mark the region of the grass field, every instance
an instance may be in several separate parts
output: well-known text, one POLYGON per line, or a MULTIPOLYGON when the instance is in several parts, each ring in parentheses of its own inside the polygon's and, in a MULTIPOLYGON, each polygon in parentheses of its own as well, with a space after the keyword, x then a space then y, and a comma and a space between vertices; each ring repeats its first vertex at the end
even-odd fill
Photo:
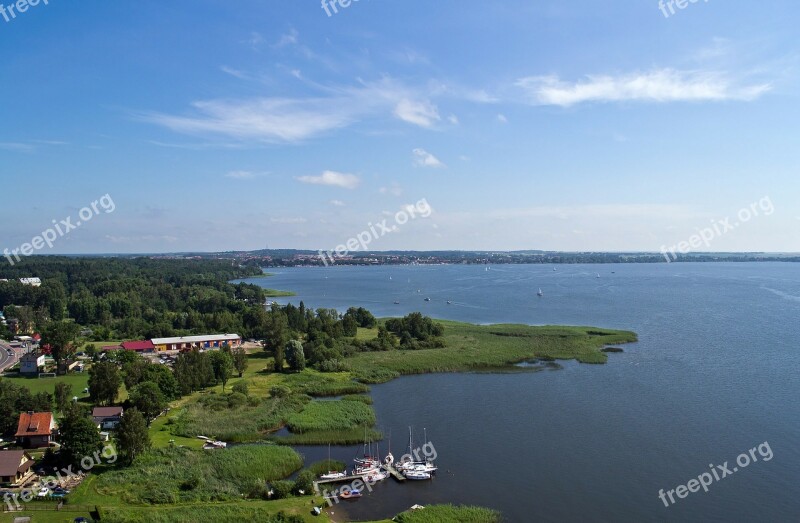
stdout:
POLYGON ((574 359, 583 363, 606 363, 608 356, 599 350, 607 345, 637 341, 636 333, 587 327, 531 326, 510 324, 481 326, 449 321, 439 321, 445 328, 444 336, 447 344, 446 348, 411 351, 398 350, 385 352, 360 353, 347 360, 356 376, 365 381, 376 382, 388 381, 397 375, 444 372, 458 372, 484 370, 500 370, 520 362, 541 358, 550 359, 574 359))
POLYGON ((95 504, 107 506, 134 505, 169 505, 182 503, 236 501, 246 498, 260 499, 266 492, 268 483, 288 476, 302 467, 302 457, 289 447, 273 445, 248 445, 213 451, 201 451, 179 448, 153 450, 141 456, 132 466, 123 469, 106 471, 90 477, 70 497, 70 502, 76 504, 95 504))
POLYGON ((362 402, 343 400, 339 401, 314 401, 307 404, 303 410, 290 416, 287 423, 289 430, 294 433, 302 433, 318 431, 329 431, 344 430, 356 427, 371 427, 376 421, 375 414, 371 407, 362 402))
POLYGON ((72 394, 81 398, 89 395, 82 392, 88 385, 88 372, 70 374, 53 378, 24 377, 20 376, 3 376, 2 379, 19 386, 27 387, 32 393, 45 392, 52 394, 54 391, 56 383, 62 382, 72 385, 72 394))

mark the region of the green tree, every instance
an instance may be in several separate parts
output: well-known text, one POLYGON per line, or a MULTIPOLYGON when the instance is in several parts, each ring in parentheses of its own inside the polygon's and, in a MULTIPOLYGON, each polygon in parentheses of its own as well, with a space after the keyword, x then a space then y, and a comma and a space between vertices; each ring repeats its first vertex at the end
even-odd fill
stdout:
POLYGON ((237 372, 239 377, 242 378, 243 374, 247 369, 248 365, 248 358, 246 350, 240 346, 232 350, 231 355, 232 353, 234 367, 237 372))
POLYGON ((122 383, 122 379, 118 367, 114 363, 108 362, 100 362, 92 365, 89 371, 89 394, 92 401, 102 405, 108 405, 113 404, 116 400, 119 389, 122 383))
POLYGON ((159 386, 155 383, 147 381, 139 384, 132 389, 130 395, 130 401, 134 408, 138 410, 145 418, 149 427, 152 419, 156 417, 166 408, 168 404, 159 386))
POLYGON ((82 406, 73 404, 68 407, 64 417, 59 424, 59 428, 61 448, 61 453, 67 463, 78 466, 84 457, 91 456, 102 447, 102 442, 95 423, 82 406))
POLYGON ((297 340, 291 340, 286 347, 286 360, 290 368, 295 371, 301 371, 305 369, 305 358, 303 350, 303 346, 301 342, 297 340))
POLYGON ((61 321, 48 323, 41 332, 42 336, 41 345, 50 345, 51 354, 57 365, 57 372, 63 375, 63 362, 75 352, 74 342, 80 332, 80 328, 75 322, 61 321))
POLYGON ((143 414, 135 408, 132 408, 125 411, 116 433, 116 439, 121 460, 124 464, 129 465, 142 453, 149 449, 151 445, 149 430, 143 414))
POLYGON ((223 351, 216 351, 211 353, 211 359, 215 380, 222 383, 223 392, 230 377, 234 370, 234 360, 230 353, 223 351))
POLYGON ((57 408, 60 412, 65 412, 69 405, 73 396, 72 389, 72 385, 64 382, 57 382, 55 386, 53 397, 57 408))
POLYGON ((286 344, 289 339, 289 334, 288 321, 286 316, 277 305, 274 305, 267 316, 265 350, 272 352, 275 362, 275 370, 282 373, 285 359, 284 352, 286 344))

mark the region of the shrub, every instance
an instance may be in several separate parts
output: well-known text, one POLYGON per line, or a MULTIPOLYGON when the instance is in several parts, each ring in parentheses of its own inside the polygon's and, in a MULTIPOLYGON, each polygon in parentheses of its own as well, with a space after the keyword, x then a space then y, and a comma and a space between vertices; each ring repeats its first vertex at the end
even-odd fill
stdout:
POLYGON ((235 383, 232 387, 232 393, 239 393, 245 396, 249 396, 249 391, 247 382, 242 381, 235 383))
POLYGON ((296 494, 300 494, 301 489, 306 494, 312 493, 313 489, 313 483, 316 477, 311 470, 306 469, 300 472, 295 480, 293 491, 296 494))
POLYGON ((287 387, 283 385, 275 385, 270 388, 270 396, 277 398, 283 398, 288 396, 291 394, 291 390, 287 387))
POLYGON ((286 498, 290 496, 294 487, 294 482, 286 480, 280 480, 272 483, 272 499, 282 499, 286 498))

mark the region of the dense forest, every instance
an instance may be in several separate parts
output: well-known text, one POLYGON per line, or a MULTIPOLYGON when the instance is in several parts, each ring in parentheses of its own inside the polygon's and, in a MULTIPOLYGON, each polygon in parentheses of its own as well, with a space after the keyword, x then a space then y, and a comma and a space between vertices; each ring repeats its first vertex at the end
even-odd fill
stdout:
POLYGON ((0 266, 0 279, 10 280, 0 283, 0 306, 8 318, 17 318, 25 332, 30 328, 40 331, 47 322, 70 318, 84 328, 91 329, 95 340, 146 338, 214 332, 247 333, 242 320, 248 309, 261 306, 267 297, 263 288, 254 285, 228 283, 233 279, 259 275, 263 272, 258 266, 233 264, 229 261, 132 258, 95 258, 31 257, 14 266, 0 266), (17 279, 36 276, 42 280, 41 287, 22 285, 17 279))

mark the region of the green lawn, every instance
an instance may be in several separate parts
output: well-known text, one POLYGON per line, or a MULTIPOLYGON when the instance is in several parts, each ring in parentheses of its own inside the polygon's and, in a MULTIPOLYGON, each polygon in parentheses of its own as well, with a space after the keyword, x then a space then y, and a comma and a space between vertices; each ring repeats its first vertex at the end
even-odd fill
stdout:
POLYGON ((64 376, 53 378, 24 377, 20 376, 3 376, 3 379, 20 386, 28 388, 32 393, 45 392, 52 394, 54 391, 56 383, 62 382, 72 385, 72 394, 80 398, 89 396, 82 392, 88 385, 89 372, 75 373, 64 376))

